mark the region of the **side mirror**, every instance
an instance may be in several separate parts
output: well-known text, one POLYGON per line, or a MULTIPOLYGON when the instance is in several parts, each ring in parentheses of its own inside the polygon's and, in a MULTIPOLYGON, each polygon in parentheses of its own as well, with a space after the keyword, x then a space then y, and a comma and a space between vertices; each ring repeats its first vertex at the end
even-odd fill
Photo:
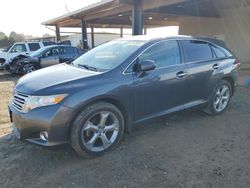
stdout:
POLYGON ((139 72, 145 72, 153 70, 156 68, 156 65, 153 60, 143 60, 145 61, 138 62, 136 65, 136 71, 139 72))

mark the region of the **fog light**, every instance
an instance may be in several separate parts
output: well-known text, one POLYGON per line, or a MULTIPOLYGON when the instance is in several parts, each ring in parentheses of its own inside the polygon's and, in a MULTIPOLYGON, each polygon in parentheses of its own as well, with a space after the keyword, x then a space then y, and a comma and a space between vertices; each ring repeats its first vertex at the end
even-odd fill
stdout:
POLYGON ((45 131, 41 132, 40 133, 40 137, 42 140, 47 142, 48 140, 48 133, 45 131))

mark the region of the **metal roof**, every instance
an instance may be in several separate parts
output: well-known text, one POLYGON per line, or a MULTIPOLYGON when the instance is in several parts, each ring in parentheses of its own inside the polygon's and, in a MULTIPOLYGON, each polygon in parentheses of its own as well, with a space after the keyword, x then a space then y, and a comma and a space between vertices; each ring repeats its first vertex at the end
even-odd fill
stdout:
MULTIPOLYGON (((132 0, 103 0, 95 4, 80 9, 58 17, 44 22, 41 24, 49 26, 70 27, 80 27, 81 21, 84 18, 87 22, 88 26, 98 27, 103 28, 114 28, 123 26, 126 27, 131 27, 132 21, 131 17, 132 11, 132 0)), ((212 0, 147 0, 143 0, 143 13, 142 17, 144 26, 149 27, 163 26, 172 25, 179 25, 176 21, 176 17, 184 15, 187 16, 195 16, 214 17, 218 17, 219 15, 217 10, 211 2, 212 0)))

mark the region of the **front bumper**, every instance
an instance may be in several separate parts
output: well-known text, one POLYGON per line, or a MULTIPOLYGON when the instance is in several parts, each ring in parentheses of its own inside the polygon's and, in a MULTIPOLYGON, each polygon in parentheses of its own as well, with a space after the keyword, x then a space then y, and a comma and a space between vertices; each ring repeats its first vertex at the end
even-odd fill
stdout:
POLYGON ((64 144, 68 142, 68 138, 70 127, 70 123, 73 116, 73 111, 69 108, 59 104, 45 107, 36 108, 27 113, 23 113, 19 112, 13 108, 11 104, 9 105, 10 117, 13 122, 13 129, 15 134, 17 138, 22 140, 26 140, 33 143, 44 146, 54 146, 64 144), (48 139, 45 141, 40 138, 40 133, 45 131, 48 133, 48 139))
POLYGON ((12 73, 17 73, 15 74, 22 73, 21 68, 22 70, 22 67, 18 65, 15 65, 7 63, 4 65, 4 69, 9 72, 12 73))

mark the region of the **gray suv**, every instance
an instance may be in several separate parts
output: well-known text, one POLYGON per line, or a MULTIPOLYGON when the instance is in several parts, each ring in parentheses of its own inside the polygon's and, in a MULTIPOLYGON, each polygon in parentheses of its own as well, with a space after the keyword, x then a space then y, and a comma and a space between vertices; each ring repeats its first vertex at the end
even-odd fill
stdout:
POLYGON ((199 107, 211 115, 217 115, 223 113, 229 105, 230 99, 234 93, 237 81, 237 69, 239 62, 232 53, 217 40, 204 39, 184 36, 161 38, 149 38, 145 36, 138 36, 129 38, 112 41, 99 46, 89 51, 77 59, 71 64, 60 64, 30 73, 19 80, 15 88, 14 95, 9 105, 10 117, 13 123, 14 131, 17 137, 44 146, 53 146, 68 143, 83 157, 95 157, 115 148, 121 140, 125 132, 130 132, 133 125, 191 107, 199 107))

